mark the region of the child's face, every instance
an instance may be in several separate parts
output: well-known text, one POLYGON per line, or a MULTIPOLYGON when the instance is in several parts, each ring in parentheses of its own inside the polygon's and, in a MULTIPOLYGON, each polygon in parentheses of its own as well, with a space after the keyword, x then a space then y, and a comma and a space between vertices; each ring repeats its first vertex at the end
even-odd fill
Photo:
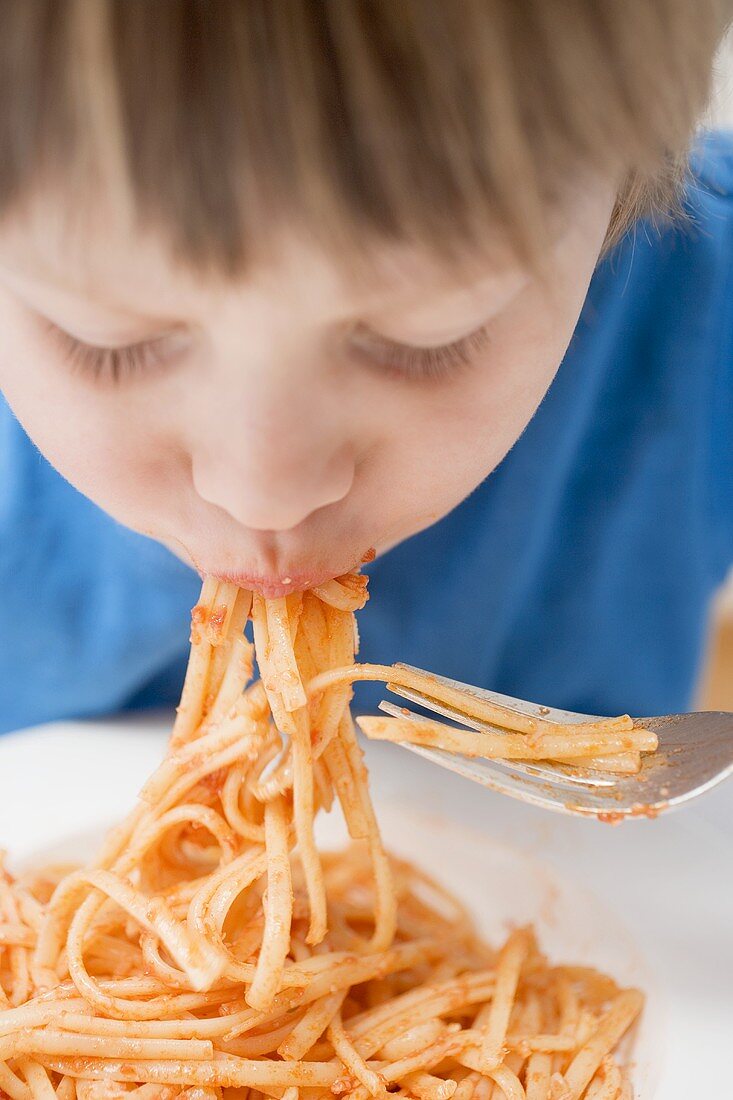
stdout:
POLYGON ((120 521, 171 546, 201 570, 259 586, 270 594, 336 575, 353 566, 371 546, 382 551, 446 515, 494 468, 521 433, 550 384, 572 334, 613 207, 611 189, 598 184, 573 201, 571 225, 557 239, 543 284, 513 263, 474 265, 464 278, 448 276, 419 255, 384 257, 383 269, 353 286, 322 255, 294 239, 285 241, 272 260, 236 283, 196 276, 171 261, 156 241, 102 216, 74 235, 54 217, 51 205, 37 202, 29 216, 4 223, 0 236, 0 386, 37 446, 70 482, 120 521))

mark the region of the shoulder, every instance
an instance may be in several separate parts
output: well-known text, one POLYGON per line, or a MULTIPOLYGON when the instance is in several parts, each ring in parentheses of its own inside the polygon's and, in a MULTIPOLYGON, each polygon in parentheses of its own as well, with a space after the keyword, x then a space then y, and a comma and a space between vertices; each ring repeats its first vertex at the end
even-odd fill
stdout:
POLYGON ((616 268, 626 263, 632 268, 653 267, 657 280, 671 275, 676 267, 689 269, 698 266, 730 266, 733 255, 730 246, 733 235, 733 131, 709 131, 701 134, 691 151, 687 176, 684 182, 679 212, 666 221, 642 220, 633 226, 610 254, 611 266, 616 268))
POLYGON ((653 327, 656 343, 669 339, 690 338, 698 355, 720 359, 733 345, 733 132, 702 133, 693 150, 679 214, 663 225, 644 220, 634 225, 604 259, 594 276, 592 292, 601 298, 608 316, 623 318, 624 326, 653 327))
POLYGON ((692 160, 692 179, 687 198, 698 233, 698 249, 704 250, 719 287, 715 300, 717 305, 709 326, 717 353, 714 365, 710 405, 708 486, 715 523, 714 532, 720 570, 724 573, 733 561, 733 397, 733 132, 708 134, 695 151, 692 160))
POLYGON ((685 486, 685 508, 697 507, 701 529, 708 533, 700 556, 708 562, 710 575, 718 581, 733 559, 733 497, 730 491, 733 475, 733 133, 715 132, 702 135, 692 153, 681 215, 662 227, 643 221, 635 225, 599 266, 592 282, 582 332, 601 359, 601 368, 628 420, 648 444, 666 438, 668 466, 675 468, 678 484, 685 486))
POLYGON ((702 134, 691 153, 689 174, 683 198, 683 215, 665 234, 670 243, 679 242, 678 246, 687 263, 693 266, 700 265, 713 271, 719 282, 727 279, 733 271, 733 132, 718 131, 702 134))
POLYGON ((54 544, 68 526, 84 527, 86 538, 91 538, 96 521, 93 506, 79 494, 53 468, 37 449, 5 401, 0 396, 0 566, 4 572, 12 568, 22 574, 35 567, 36 546, 49 547, 49 538, 54 544))
POLYGON ((0 646, 0 731, 54 719, 108 713, 127 706, 130 700, 169 702, 174 692, 168 685, 163 693, 161 675, 173 665, 179 673, 190 606, 195 600, 199 585, 197 576, 160 545, 123 528, 65 481, 38 451, 4 401, 0 397, 0 621, 12 625, 12 645, 0 646))
POLYGON ((687 190, 687 203, 694 209, 701 201, 708 200, 705 204, 712 203, 727 207, 733 203, 733 131, 712 131, 703 133, 693 148, 690 160, 690 180, 687 190))

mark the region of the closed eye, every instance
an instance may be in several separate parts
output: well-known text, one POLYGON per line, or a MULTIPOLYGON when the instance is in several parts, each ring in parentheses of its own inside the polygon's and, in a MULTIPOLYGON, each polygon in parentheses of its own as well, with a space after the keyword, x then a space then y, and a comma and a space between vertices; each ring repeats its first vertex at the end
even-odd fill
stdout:
POLYGON ((490 342, 488 324, 455 341, 439 346, 419 346, 396 342, 376 334, 365 326, 358 326, 351 335, 351 346, 355 354, 368 365, 389 371, 409 381, 437 382, 444 381, 471 367, 490 342))
POLYGON ((43 317, 43 332, 70 370, 84 374, 97 381, 118 384, 127 379, 166 366, 181 346, 179 334, 168 333, 155 338, 118 346, 107 346, 95 345, 81 340, 43 317))

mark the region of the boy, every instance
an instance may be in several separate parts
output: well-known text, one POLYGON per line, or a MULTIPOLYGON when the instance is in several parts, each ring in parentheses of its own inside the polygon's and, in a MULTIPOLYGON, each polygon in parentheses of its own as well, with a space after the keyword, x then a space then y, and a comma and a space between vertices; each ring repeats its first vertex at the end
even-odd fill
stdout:
POLYGON ((733 559, 733 286, 733 144, 720 135, 698 143, 677 221, 655 228, 655 214, 672 209, 730 4, 718 0, 574 0, 212 0, 4 0, 0 5, 0 380, 3 391, 0 570, 5 643, 0 654, 1 728, 177 700, 198 568, 274 595, 344 572, 375 546, 371 608, 362 618, 364 659, 405 660, 476 684, 588 712, 661 713, 685 708, 695 680, 708 601, 733 559))

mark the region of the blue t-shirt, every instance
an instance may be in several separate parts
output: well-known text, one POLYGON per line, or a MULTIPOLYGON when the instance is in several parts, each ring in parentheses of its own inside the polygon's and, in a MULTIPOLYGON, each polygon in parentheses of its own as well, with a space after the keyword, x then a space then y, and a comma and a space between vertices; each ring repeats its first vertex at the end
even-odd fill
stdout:
MULTIPOLYGON (((500 466, 451 515, 370 565, 372 599, 360 618, 363 659, 407 662, 515 695, 587 712, 649 715, 688 708, 699 668, 709 601, 733 560, 733 136, 711 135, 701 144, 687 196, 688 220, 660 232, 641 224, 598 267, 569 350, 536 416, 500 466)), ((177 701, 186 658, 189 610, 198 594, 199 578, 161 547, 120 527, 67 484, 39 454, 5 405, 0 405, 0 730, 71 716, 88 716, 177 701)), ((359 704, 371 707, 382 688, 363 688, 359 704)))

